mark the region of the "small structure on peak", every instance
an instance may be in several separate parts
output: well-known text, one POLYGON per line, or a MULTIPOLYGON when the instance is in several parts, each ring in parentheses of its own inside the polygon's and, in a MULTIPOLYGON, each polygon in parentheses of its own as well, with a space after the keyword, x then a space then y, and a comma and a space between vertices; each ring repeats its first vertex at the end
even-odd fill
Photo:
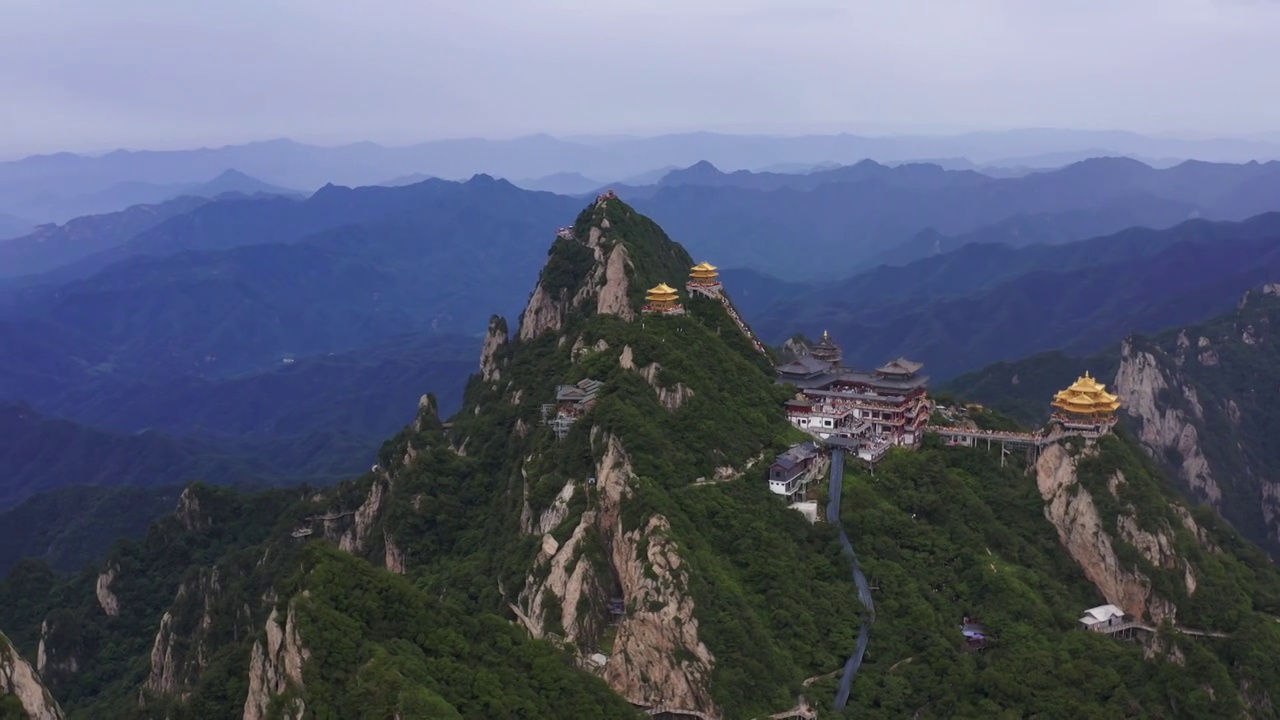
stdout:
POLYGON ((1056 393, 1051 404, 1055 409, 1051 420, 1067 430, 1104 433, 1108 431, 1117 421, 1116 411, 1121 407, 1120 397, 1106 391, 1104 384, 1100 383, 1086 372, 1069 387, 1056 393))
POLYGON ((617 199, 617 195, 611 187, 603 193, 597 196, 597 205, 611 199, 617 199))
POLYGON ((676 290, 664 283, 660 283, 647 291, 643 312, 658 314, 683 314, 684 310, 676 290))
POLYGON ((686 284, 686 288, 691 294, 696 292, 712 297, 718 297, 723 289, 723 285, 719 279, 716 267, 706 262, 702 262, 691 268, 689 278, 686 284))

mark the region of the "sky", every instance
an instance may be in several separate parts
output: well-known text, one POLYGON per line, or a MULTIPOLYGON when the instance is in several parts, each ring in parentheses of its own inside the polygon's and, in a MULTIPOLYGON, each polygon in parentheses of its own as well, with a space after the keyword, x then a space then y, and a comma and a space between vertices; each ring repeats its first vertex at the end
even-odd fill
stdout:
POLYGON ((650 134, 696 130, 793 134, 846 131, 873 134, 945 133, 1025 127, 1116 129, 1179 135, 1279 137, 1280 0, 647 0, 638 3, 597 0, 124 0, 0 0, 0 154, 210 146, 281 137, 326 144, 367 140, 394 144, 453 137, 510 137, 527 134, 650 134))

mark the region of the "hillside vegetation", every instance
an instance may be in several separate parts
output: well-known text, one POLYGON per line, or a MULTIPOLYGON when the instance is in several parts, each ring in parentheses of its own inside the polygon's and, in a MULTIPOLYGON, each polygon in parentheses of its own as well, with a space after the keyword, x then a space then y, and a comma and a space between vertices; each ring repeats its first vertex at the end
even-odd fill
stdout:
MULTIPOLYGON (((374 469, 323 491, 305 487, 250 495, 194 484, 141 541, 123 543, 94 571, 59 578, 39 560, 17 563, 0 586, 0 624, 26 655, 44 646, 43 679, 73 718, 256 717, 285 713, 333 717, 626 717, 661 706, 733 719, 768 716, 795 707, 802 696, 824 716, 834 716, 835 681, 866 619, 833 523, 811 524, 766 489, 768 460, 798 438, 780 410, 788 394, 718 301, 683 298, 685 315, 640 314, 644 290, 662 281, 679 288, 694 259, 661 228, 615 197, 591 204, 552 247, 516 332, 493 316, 460 411, 443 423, 434 396, 423 397, 413 422, 383 444, 374 469), (559 386, 589 379, 603 384, 560 439, 542 419, 559 386)), ((929 443, 920 451, 894 450, 872 473, 850 473, 840 520, 862 559, 877 605, 868 651, 844 717, 1229 717, 1267 714, 1280 673, 1272 652, 1279 642, 1280 578, 1262 554, 1208 510, 1188 511, 1129 438, 1048 447, 1030 473, 996 454, 929 443), (1161 630, 1144 646, 1074 629, 1079 613, 1110 598, 1161 630), (966 615, 980 617, 997 639, 982 653, 965 653, 958 626, 966 615), (1220 632, 1224 638, 1183 635, 1176 628, 1220 632), (1083 527, 1094 543, 1072 541, 1083 527), (1170 554, 1153 555, 1147 537, 1170 554)))
POLYGON ((1274 328, 1280 326, 1280 297, 1274 284, 1249 293, 1230 311, 1204 322, 1177 326, 1152 336, 1136 335, 1091 356, 1079 357, 1057 352, 997 365, 957 378, 948 388, 1032 422, 1043 420, 1044 412, 1026 399, 1059 390, 1085 369, 1115 385, 1125 403, 1125 412, 1148 452, 1163 464, 1187 494, 1215 507, 1251 540, 1265 546, 1273 556, 1280 551, 1280 510, 1274 478, 1280 467, 1280 456, 1273 441, 1280 419, 1275 403, 1260 389, 1280 387, 1276 361, 1280 353, 1274 328))

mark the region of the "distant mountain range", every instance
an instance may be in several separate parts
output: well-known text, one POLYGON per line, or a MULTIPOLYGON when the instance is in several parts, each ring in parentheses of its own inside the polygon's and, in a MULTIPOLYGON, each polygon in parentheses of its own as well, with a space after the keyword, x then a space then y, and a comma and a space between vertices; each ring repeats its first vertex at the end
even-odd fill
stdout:
MULTIPOLYGON (((334 147, 317 147, 283 139, 210 149, 171 151, 116 151, 95 157, 65 153, 35 156, 0 164, 0 197, 89 196, 121 183, 177 184, 203 182, 230 167, 277 186, 310 190, 330 182, 347 185, 368 185, 415 173, 444 178, 462 178, 484 173, 511 179, 542 178, 565 172, 620 181, 664 167, 686 167, 702 159, 728 169, 800 168, 829 163, 848 165, 867 158, 896 163, 917 158, 963 158, 980 166, 1015 167, 1019 164, 1044 167, 1082 159, 1080 154, 1199 159, 1232 163, 1280 158, 1280 143, 1264 140, 1184 140, 1149 137, 1133 133, 1030 129, 945 136, 867 137, 847 134, 786 137, 692 133, 651 137, 577 138, 571 140, 539 135, 506 140, 462 139, 437 141, 402 147, 387 147, 367 142, 334 147), (1057 154, 1060 162, 1043 158, 1057 154)), ((23 217, 33 216, 0 203, 0 211, 23 217)))
POLYGON ((18 180, 8 182, 0 181, 0 211, 8 210, 26 217, 38 217, 42 223, 63 222, 71 218, 112 212, 140 204, 158 204, 178 197, 189 196, 211 199, 230 193, 249 195, 266 194, 301 197, 305 195, 295 190, 268 184, 234 169, 223 171, 211 180, 184 182, 157 182, 141 180, 123 179, 103 187, 81 192, 74 191, 78 181, 45 183, 39 177, 25 182, 18 180))
POLYGON ((357 472, 351 465, 372 456, 358 444, 324 448, 335 438, 321 435, 275 442, 237 443, 177 438, 152 432, 124 436, 63 420, 44 417, 25 404, 0 403, 0 428, 6 441, 0 445, 0 512, 32 495, 71 485, 139 486, 148 487, 181 484, 200 479, 215 483, 255 487, 286 480, 312 479, 332 481, 357 472))
POLYGON ((206 197, 182 196, 161 203, 150 205, 134 205, 121 211, 75 218, 61 225, 49 224, 37 228, 29 234, 0 243, 0 278, 42 273, 124 244, 136 236, 175 216, 187 213, 208 202, 206 197))
MULTIPOLYGON (((996 361, 1011 359, 1050 349, 1089 353, 1133 331, 1151 332, 1174 324, 1198 321, 1228 309, 1245 290, 1280 275, 1280 213, 1270 213, 1239 223, 1187 222, 1166 230, 1134 229, 1106 237, 1060 245, 1039 245, 1016 249, 1001 245, 976 245, 895 268, 883 268, 802 291, 794 284, 768 308, 744 304, 743 312, 766 341, 779 343, 796 332, 812 337, 827 329, 844 347, 849 363, 871 367, 900 354, 925 362, 931 375, 940 380, 996 361)), ((744 288, 746 297, 777 297, 767 276, 727 274, 756 286, 744 288)))
POLYGON ((701 257, 721 266, 755 268, 789 280, 834 279, 885 261, 904 262, 951 246, 921 233, 929 230, 941 235, 968 235, 963 242, 1012 238, 1011 229, 1024 228, 1033 235, 1017 239, 1019 243, 1078 240, 1141 223, 1163 228, 1193 217, 1236 221, 1280 207, 1280 161, 1234 165, 1189 161, 1162 171, 1126 158, 1097 158, 1055 170, 999 180, 971 171, 946 171, 931 165, 903 165, 892 168, 871 162, 803 175, 738 172, 725 174, 704 163, 667 176, 657 186, 619 190, 645 213, 653 216, 701 257))

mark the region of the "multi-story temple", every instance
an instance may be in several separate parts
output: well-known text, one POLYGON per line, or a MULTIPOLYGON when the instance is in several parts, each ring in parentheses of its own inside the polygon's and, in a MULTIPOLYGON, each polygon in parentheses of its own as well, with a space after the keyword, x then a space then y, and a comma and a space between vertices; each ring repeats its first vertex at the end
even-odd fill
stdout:
MULTIPOLYGON (((777 383, 794 385, 800 392, 786 403, 787 417, 792 424, 820 438, 842 436, 895 445, 918 446, 933 408, 926 391, 928 378, 920 373, 923 364, 899 358, 871 371, 859 371, 819 358, 816 347, 795 360, 777 368, 777 383)), ((822 354, 826 357, 840 357, 840 348, 824 333, 822 354)))
POLYGON ((718 296, 724 287, 718 277, 717 268, 704 261, 691 268, 689 278, 686 284, 686 288, 691 294, 697 292, 710 296, 718 296))
POLYGON ((663 282, 647 291, 643 309, 644 313, 668 314, 683 314, 684 310, 682 305, 679 301, 677 291, 663 282))
POLYGON ((1087 371, 1069 387, 1055 394, 1052 404, 1054 408, 1052 421, 1061 425, 1064 429, 1073 430, 1105 431, 1115 424, 1117 420, 1116 412, 1121 404, 1119 397, 1106 391, 1105 385, 1095 380, 1087 371))
POLYGON ((814 357, 835 366, 839 365, 842 359, 842 355, 841 350, 838 345, 831 340, 828 332, 824 330, 822 337, 819 342, 809 349, 810 354, 814 357))

